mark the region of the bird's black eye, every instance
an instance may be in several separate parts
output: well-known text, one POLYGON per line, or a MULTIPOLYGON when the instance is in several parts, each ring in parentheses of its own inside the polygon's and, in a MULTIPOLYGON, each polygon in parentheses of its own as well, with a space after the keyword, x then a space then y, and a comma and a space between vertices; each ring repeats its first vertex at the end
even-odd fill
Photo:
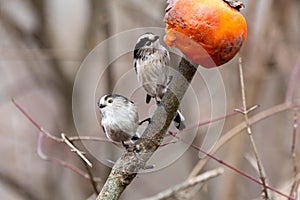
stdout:
POLYGON ((113 101, 114 100, 110 99, 109 98, 108 103, 112 103, 113 101))
POLYGON ((149 42, 148 40, 146 43, 147 46, 150 46, 151 44, 150 40, 149 42))

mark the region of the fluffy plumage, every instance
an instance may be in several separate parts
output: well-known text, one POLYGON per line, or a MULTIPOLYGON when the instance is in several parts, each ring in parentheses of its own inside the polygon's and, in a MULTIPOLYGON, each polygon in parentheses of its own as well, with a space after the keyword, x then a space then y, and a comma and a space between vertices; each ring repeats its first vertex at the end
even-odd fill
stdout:
POLYGON ((106 135, 110 140, 117 142, 121 142, 126 148, 125 142, 132 140, 137 140, 139 137, 137 133, 137 129, 139 125, 139 120, 137 111, 134 103, 127 98, 121 95, 115 94, 109 94, 111 95, 106 95, 100 98, 98 105, 101 115, 101 124, 106 135))
POLYGON ((168 82, 168 67, 170 64, 170 58, 169 53, 159 42, 159 37, 151 33, 146 33, 140 36, 136 44, 134 52, 134 65, 138 80, 147 92, 147 98, 146 102, 149 103, 151 97, 155 98, 156 100, 161 99, 166 91, 166 89, 168 82))
MULTIPOLYGON (((169 76, 170 56, 168 51, 165 47, 160 44, 159 40, 159 36, 157 36, 152 33, 145 33, 139 37, 136 43, 134 51, 134 65, 138 80, 143 87, 147 93, 146 99, 146 103, 150 102, 151 98, 155 98, 158 104, 163 97, 171 80, 171 76, 169 76)), ((173 120, 176 127, 181 130, 186 127, 183 122, 184 118, 183 116, 178 110, 176 115, 173 120)))

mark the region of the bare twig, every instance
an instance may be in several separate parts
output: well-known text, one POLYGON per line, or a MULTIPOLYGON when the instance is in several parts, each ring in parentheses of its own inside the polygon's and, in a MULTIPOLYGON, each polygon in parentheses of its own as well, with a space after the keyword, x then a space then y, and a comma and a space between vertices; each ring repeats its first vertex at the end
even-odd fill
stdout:
POLYGON ((300 71, 300 58, 299 58, 291 73, 287 89, 285 101, 288 103, 291 103, 293 99, 293 96, 297 81, 298 80, 297 77, 299 75, 300 71))
MULTIPOLYGON (((263 120, 263 119, 268 118, 275 115, 276 114, 286 111, 293 108, 295 106, 294 105, 283 103, 261 112, 254 116, 249 119, 249 124, 252 125, 263 120)), ((246 123, 242 122, 230 130, 221 137, 218 141, 214 147, 210 152, 212 154, 216 153, 221 147, 227 143, 235 136, 241 133, 241 131, 247 128, 246 123)), ((205 164, 208 160, 208 158, 206 158, 199 160, 199 161, 195 166, 191 173, 190 172, 189 178, 196 176, 201 170, 205 164)))
MULTIPOLYGON (((63 143, 65 141, 61 138, 57 137, 50 133, 37 123, 22 107, 16 102, 14 98, 11 99, 13 103, 24 116, 35 126, 38 130, 44 134, 49 138, 57 142, 63 143)), ((72 136, 67 138, 71 141, 78 141, 87 140, 92 141, 107 142, 116 144, 120 144, 120 143, 112 141, 106 138, 90 136, 72 136)))
POLYGON ((71 151, 75 152, 88 166, 92 167, 92 163, 84 156, 85 152, 83 152, 76 148, 75 146, 68 138, 64 133, 61 133, 61 136, 65 144, 71 148, 71 151))
MULTIPOLYGON (((83 177, 87 179, 90 179, 90 176, 86 173, 78 168, 62 160, 58 159, 54 157, 46 156, 48 155, 44 154, 42 150, 43 138, 46 135, 42 132, 39 133, 37 149, 37 153, 41 159, 55 163, 56 163, 64 167, 69 169, 83 177)), ((95 177, 92 179, 96 182, 102 182, 101 178, 95 177)))
POLYGON ((251 107, 250 108, 245 110, 243 109, 244 110, 238 109, 234 109, 234 111, 235 111, 244 115, 245 115, 253 111, 259 107, 259 105, 255 105, 251 107))
MULTIPOLYGON (((300 68, 300 61, 299 59, 298 63, 293 70, 291 74, 285 103, 280 104, 272 107, 271 108, 260 113, 250 118, 249 121, 250 125, 252 125, 262 120, 263 119, 270 117, 276 114, 290 109, 299 107, 299 102, 296 102, 292 103, 288 101, 292 99, 292 98, 296 82, 296 78, 299 72, 296 68, 300 68)), ((240 132, 246 128, 246 124, 247 123, 243 122, 233 128, 221 137, 217 144, 216 144, 211 152, 213 154, 219 150, 222 146, 228 142, 235 136, 240 133, 240 132)), ((189 176, 190 178, 196 176, 201 170, 205 164, 208 160, 207 158, 201 160, 197 163, 192 171, 189 176)))
MULTIPOLYGON (((74 145, 69 138, 66 137, 65 134, 61 134, 62 138, 59 138, 55 136, 47 131, 36 122, 14 99, 11 100, 14 104, 30 122, 40 131, 39 136, 37 148, 37 152, 40 157, 44 160, 50 161, 58 164, 61 165, 66 168, 70 169, 76 173, 90 180, 95 190, 95 182, 101 182, 101 178, 93 178, 93 176, 91 176, 91 173, 88 169, 88 173, 86 173, 82 171, 78 168, 64 161, 60 160, 56 158, 45 155, 42 151, 42 139, 45 134, 48 138, 60 143, 64 143, 68 145, 74 151, 75 151, 80 158, 86 162, 83 163, 87 163, 91 168, 91 164, 85 157, 74 145)), ((96 188, 95 193, 97 190, 96 188)), ((79 138, 74 138, 77 139, 79 138)))
POLYGON ((63 138, 65 143, 71 148, 71 151, 75 152, 81 159, 83 163, 86 168, 87 171, 90 178, 91 186, 92 184, 95 194, 97 195, 99 192, 97 188, 97 184, 96 183, 93 179, 93 175, 90 168, 92 167, 92 163, 84 156, 84 152, 82 152, 74 145, 72 141, 70 141, 68 137, 63 133, 61 133, 61 137, 63 138))
POLYGON ((188 130, 194 128, 208 124, 224 119, 226 119, 233 116, 237 114, 236 112, 230 112, 228 113, 223 116, 212 119, 205 120, 194 125, 190 126, 183 130, 188 130))
MULTIPOLYGON (((57 137, 50 133, 37 123, 22 107, 12 98, 12 101, 14 104, 29 121, 41 132, 47 136, 48 138, 60 143, 64 143, 64 139, 57 137)), ((78 141, 87 140, 92 141, 107 142, 116 144, 120 144, 120 143, 112 141, 106 138, 90 136, 70 136, 72 137, 68 137, 69 141, 78 141)))
POLYGON ((20 105, 16 102, 14 98, 11 99, 13 103, 21 112, 35 127, 39 129, 39 131, 43 133, 49 138, 58 142, 63 143, 63 139, 56 137, 55 136, 51 134, 47 131, 34 120, 20 105))
POLYGON ((247 110, 247 105, 246 100, 245 89, 243 72, 242 59, 240 55, 239 58, 239 72, 240 76, 241 92, 242 96, 243 110, 242 115, 243 113, 246 124, 247 128, 247 132, 249 136, 253 149, 254 153, 257 163, 258 170, 260 178, 262 182, 263 188, 264 199, 269 199, 268 191, 267 190, 267 186, 264 173, 263 171, 263 167, 261 162, 260 159, 256 145, 253 137, 251 127, 250 125, 248 116, 249 110, 247 110))
POLYGON ((81 141, 86 140, 91 141, 106 142, 116 144, 116 145, 121 144, 121 143, 110 140, 106 138, 101 137, 89 136, 71 136, 69 137, 68 137, 70 141, 81 141))
MULTIPOLYGON (((259 180, 243 171, 227 163, 213 155, 214 154, 208 153, 206 152, 199 147, 193 144, 191 144, 191 147, 204 154, 208 157, 214 160, 227 167, 241 175, 249 179, 258 184, 263 185, 263 183, 259 180)), ((295 199, 285 194, 274 188, 270 186, 266 185, 266 188, 280 195, 289 199, 290 200, 295 200, 295 199)), ((188 142, 176 135, 172 135, 176 138, 186 144, 190 144, 188 142)), ((173 134, 171 133, 170 133, 171 135, 173 134)))
POLYGON ((293 122, 293 126, 292 143, 291 150, 293 166, 293 173, 292 184, 290 194, 290 196, 297 198, 297 192, 295 190, 297 186, 299 181, 297 177, 298 177, 298 171, 296 155, 296 140, 298 124, 298 112, 299 112, 298 108, 295 108, 295 112, 293 122))
POLYGON ((167 142, 160 145, 160 148, 173 144, 176 144, 178 142, 176 141, 169 141, 171 142, 167 142))
MULTIPOLYGON (((192 129, 197 128, 201 126, 205 126, 204 125, 219 121, 220 120, 226 119, 233 116, 237 114, 237 112, 233 111, 228 113, 223 116, 217 117, 213 119, 209 119, 202 121, 199 122, 195 124, 189 125, 184 129, 180 131, 176 130, 177 131, 172 131, 173 134, 177 134, 183 132, 183 131, 187 131, 192 129)), ((167 136, 169 136, 168 132, 166 135, 167 136)))
POLYGON ((143 199, 144 200, 163 200, 174 197, 174 196, 180 192, 192 187, 193 187, 199 184, 207 181, 217 176, 221 175, 224 171, 224 169, 222 168, 218 168, 210 171, 208 171, 198 176, 191 179, 189 179, 185 181, 184 182, 171 187, 164 191, 163 191, 156 195, 155 196, 143 199))

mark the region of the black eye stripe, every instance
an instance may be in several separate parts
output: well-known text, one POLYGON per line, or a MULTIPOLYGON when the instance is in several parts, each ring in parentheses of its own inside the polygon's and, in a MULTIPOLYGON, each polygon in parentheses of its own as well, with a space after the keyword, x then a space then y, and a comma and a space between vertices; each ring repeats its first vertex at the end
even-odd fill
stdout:
POLYGON ((152 40, 147 37, 143 38, 136 44, 135 49, 139 49, 144 46, 146 46, 144 45, 148 42, 154 42, 160 37, 153 35, 154 36, 154 40, 153 38, 152 40))
POLYGON ((141 58, 140 51, 141 48, 145 47, 147 42, 154 42, 159 39, 159 36, 157 36, 151 33, 147 33, 144 35, 148 34, 153 36, 155 38, 152 40, 148 38, 150 37, 145 37, 139 40, 138 43, 136 43, 134 50, 133 56, 136 60, 137 59, 141 58))
POLYGON ((139 49, 145 46, 146 43, 150 41, 150 42, 152 41, 147 38, 144 38, 142 39, 136 44, 135 49, 139 49))
POLYGON ((109 98, 113 96, 110 94, 108 95, 106 95, 104 99, 104 101, 107 101, 108 97, 109 98))

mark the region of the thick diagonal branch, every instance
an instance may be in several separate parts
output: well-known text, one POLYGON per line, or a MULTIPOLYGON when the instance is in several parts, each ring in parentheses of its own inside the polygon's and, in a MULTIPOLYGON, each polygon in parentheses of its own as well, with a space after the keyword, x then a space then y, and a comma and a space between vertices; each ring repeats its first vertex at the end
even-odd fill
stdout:
POLYGON ((178 68, 178 74, 174 76, 172 81, 168 90, 152 117, 151 122, 145 130, 141 139, 137 142, 136 147, 141 151, 138 153, 131 151, 124 152, 115 164, 106 182, 96 200, 105 200, 103 199, 115 200, 119 198, 122 193, 135 177, 138 171, 144 167, 149 159, 158 148, 161 143, 170 124, 175 115, 181 101, 191 81, 198 68, 183 58, 182 59, 178 68))

